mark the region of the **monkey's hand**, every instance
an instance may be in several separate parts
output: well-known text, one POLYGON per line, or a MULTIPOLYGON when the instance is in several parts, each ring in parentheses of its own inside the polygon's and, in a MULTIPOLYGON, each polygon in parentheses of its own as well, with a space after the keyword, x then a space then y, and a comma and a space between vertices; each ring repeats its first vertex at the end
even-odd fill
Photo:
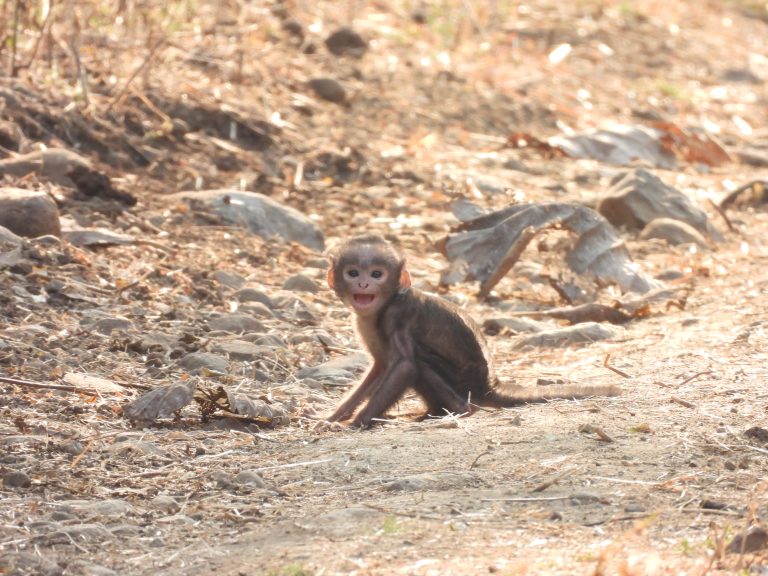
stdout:
POLYGON ((339 422, 335 422, 326 420, 320 420, 313 426, 312 430, 315 432, 337 432, 342 431, 348 428, 347 426, 339 422))

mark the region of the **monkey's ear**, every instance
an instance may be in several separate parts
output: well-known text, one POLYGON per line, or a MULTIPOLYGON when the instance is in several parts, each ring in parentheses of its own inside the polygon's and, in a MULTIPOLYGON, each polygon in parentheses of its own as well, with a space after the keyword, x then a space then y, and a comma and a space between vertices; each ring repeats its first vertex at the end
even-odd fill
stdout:
POLYGON ((403 268, 400 275, 399 284, 399 288, 402 290, 407 289, 411 287, 411 280, 410 275, 406 268, 403 268))
POLYGON ((331 267, 328 269, 327 274, 327 278, 326 276, 328 286, 332 289, 335 289, 334 270, 333 262, 331 260, 331 267))

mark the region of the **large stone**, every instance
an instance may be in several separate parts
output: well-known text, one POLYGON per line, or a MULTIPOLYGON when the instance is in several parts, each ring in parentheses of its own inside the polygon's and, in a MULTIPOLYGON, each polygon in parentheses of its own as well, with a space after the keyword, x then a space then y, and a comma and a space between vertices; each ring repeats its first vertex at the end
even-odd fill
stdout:
POLYGON ((367 41, 358 33, 354 30, 348 27, 343 27, 336 30, 327 37, 325 41, 326 46, 331 53, 338 56, 343 56, 347 55, 355 57, 360 57, 364 54, 368 47, 367 41))
POLYGON ((179 360, 179 365, 183 368, 191 372, 199 372, 204 369, 211 371, 226 374, 229 368, 229 361, 224 357, 211 353, 198 351, 186 355, 179 360))
POLYGON ((31 238, 48 235, 60 236, 61 228, 58 209, 53 199, 46 192, 26 190, 17 188, 0 188, 0 225, 20 236, 31 238))
POLYGON ((342 84, 333 78, 323 77, 320 77, 309 80, 308 85, 311 90, 321 99, 334 103, 340 104, 345 102, 347 98, 346 91, 342 84))
POLYGON ((648 239, 652 238, 664 240, 672 245, 687 244, 696 244, 702 247, 707 247, 707 242, 700 232, 685 222, 668 218, 657 218, 648 223, 643 229, 640 235, 640 239, 648 239))
POLYGON ((20 178, 32 173, 41 178, 62 186, 77 187, 68 175, 75 167, 90 168, 89 161, 74 152, 64 149, 51 148, 45 150, 32 152, 27 154, 0 160, 0 176, 9 175, 20 178))
POLYGON ((627 173, 613 185, 608 196, 599 201, 597 210, 615 226, 635 230, 641 230, 650 222, 658 218, 668 218, 685 222, 706 236, 720 241, 721 236, 710 222, 705 212, 699 208, 684 194, 672 187, 667 185, 656 176, 644 169, 636 169, 627 173))
POLYGON ((268 239, 279 237, 286 241, 294 241, 321 252, 324 247, 324 237, 318 226, 311 220, 296 209, 283 205, 268 197, 258 193, 224 189, 214 190, 182 192, 168 196, 172 203, 186 202, 200 209, 207 210, 214 213, 225 222, 235 225, 243 226, 251 232, 268 239))
POLYGON ((559 348, 570 345, 587 344, 615 337, 621 333, 621 329, 613 326, 609 327, 595 322, 587 322, 580 324, 563 328, 539 332, 528 336, 520 336, 513 347, 518 350, 526 347, 551 348, 559 348))
POLYGON ((321 380, 329 379, 334 380, 350 380, 355 378, 357 374, 366 368, 370 361, 366 354, 361 352, 345 356, 332 359, 322 364, 303 368, 297 372, 296 376, 301 379, 306 378, 321 380))
POLYGON ((266 328, 260 321, 247 314, 237 313, 219 315, 210 319, 208 325, 211 330, 228 332, 238 334, 246 332, 266 332, 266 328))
POLYGON ((15 234, 4 226, 0 226, 0 243, 5 242, 10 244, 14 244, 18 245, 22 243, 23 239, 19 236, 15 234))

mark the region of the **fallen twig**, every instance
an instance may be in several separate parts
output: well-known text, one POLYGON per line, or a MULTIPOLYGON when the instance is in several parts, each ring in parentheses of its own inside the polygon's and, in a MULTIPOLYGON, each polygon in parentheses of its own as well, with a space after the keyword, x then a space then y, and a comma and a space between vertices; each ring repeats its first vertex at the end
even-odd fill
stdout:
POLYGON ((738 231, 733 225, 730 219, 723 208, 710 199, 708 201, 710 205, 722 218, 726 224, 726 225, 730 231, 738 233, 738 231))
POLYGON ((610 357, 610 353, 606 355, 603 366, 608 369, 625 378, 631 378, 633 377, 609 364, 610 357))
POLYGON ((45 389, 83 393, 99 397, 100 393, 98 390, 90 388, 82 388, 75 386, 51 384, 46 384, 24 380, 2 376, 0 376, 0 382, 2 382, 30 388, 45 389))
POLYGON ((693 375, 686 379, 677 386, 682 386, 703 375, 711 374, 713 370, 709 369, 708 370, 702 371, 693 375))
POLYGON ((671 396, 670 399, 671 402, 678 404, 684 407, 692 409, 696 407, 694 404, 676 396, 671 396))
POLYGON ((166 42, 163 38, 154 43, 140 65, 135 69, 122 88, 112 99, 107 106, 105 112, 109 113, 114 106, 120 102, 135 79, 149 63, 158 49, 166 42))
POLYGON ((605 432, 602 428, 591 424, 584 424, 578 427, 579 432, 586 433, 592 433, 598 436, 598 441, 609 442, 615 441, 609 436, 605 432))
POLYGON ((419 513, 414 513, 397 511, 389 509, 376 505, 368 503, 364 503, 363 505, 369 508, 383 513, 392 515, 418 519, 425 519, 441 521, 445 519, 441 517, 431 515, 427 515, 419 513))

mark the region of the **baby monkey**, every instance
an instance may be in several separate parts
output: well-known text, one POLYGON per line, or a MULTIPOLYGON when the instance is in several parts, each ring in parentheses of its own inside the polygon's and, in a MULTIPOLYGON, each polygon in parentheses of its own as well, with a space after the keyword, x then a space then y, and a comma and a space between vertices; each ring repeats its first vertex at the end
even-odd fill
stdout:
POLYGON ((330 267, 327 274, 328 284, 342 301, 354 311, 357 331, 362 342, 372 357, 373 363, 363 380, 352 390, 328 419, 333 422, 351 420, 352 427, 369 427, 373 420, 380 417, 411 387, 427 402, 427 415, 471 414, 476 407, 508 407, 560 398, 582 398, 595 395, 610 396, 618 394, 618 389, 612 386, 575 387, 571 386, 549 387, 544 391, 501 392, 485 339, 475 323, 461 309, 442 299, 411 287, 411 281, 402 254, 380 236, 366 235, 351 238, 329 253, 330 267), (366 405, 355 413, 364 401, 366 405))

